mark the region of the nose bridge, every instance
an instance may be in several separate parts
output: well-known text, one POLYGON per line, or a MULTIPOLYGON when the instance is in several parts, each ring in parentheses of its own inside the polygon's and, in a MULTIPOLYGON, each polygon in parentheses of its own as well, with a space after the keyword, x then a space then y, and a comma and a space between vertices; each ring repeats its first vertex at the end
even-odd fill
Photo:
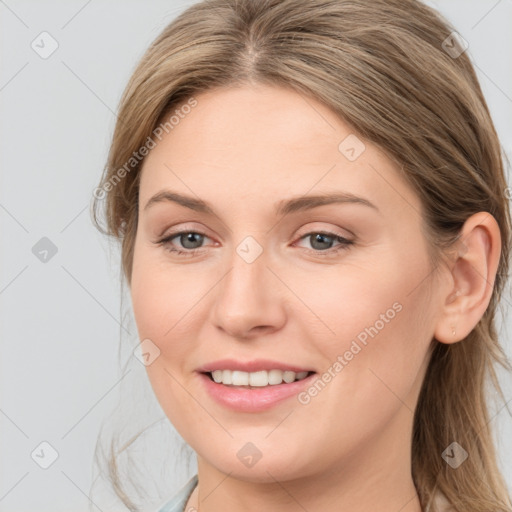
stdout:
POLYGON ((279 288, 273 275, 267 267, 268 261, 267 254, 261 245, 252 237, 245 237, 233 250, 230 261, 230 269, 219 284, 219 288, 214 307, 214 323, 233 336, 244 337, 255 327, 272 329, 278 327, 283 320, 283 312, 281 308, 279 297, 279 288))

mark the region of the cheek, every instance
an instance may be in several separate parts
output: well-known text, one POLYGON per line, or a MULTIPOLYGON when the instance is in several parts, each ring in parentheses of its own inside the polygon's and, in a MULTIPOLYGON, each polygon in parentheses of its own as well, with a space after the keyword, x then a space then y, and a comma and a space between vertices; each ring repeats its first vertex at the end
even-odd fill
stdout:
POLYGON ((178 291, 181 285, 175 279, 171 283, 167 272, 156 264, 151 256, 151 251, 144 248, 136 243, 134 257, 131 286, 130 290, 133 310, 139 341, 146 343, 150 339, 152 354, 159 354, 146 368, 147 374, 158 401, 164 406, 161 401, 176 394, 176 383, 172 376, 177 372, 173 366, 177 364, 181 365, 185 356, 185 343, 171 345, 165 341, 173 338, 187 324, 179 322, 180 307, 175 306, 183 303, 183 299, 178 291))
MULTIPOLYGON (((403 421, 401 429, 412 417, 423 375, 421 371, 430 340, 423 321, 417 321, 425 315, 414 293, 408 296, 398 293, 398 289, 391 290, 384 287, 379 291, 375 290, 371 297, 358 304, 343 309, 334 325, 337 335, 335 340, 329 343, 317 343, 317 350, 321 348, 327 362, 317 384, 313 384, 299 400, 304 406, 304 423, 309 417, 314 429, 308 428, 308 443, 324 448, 323 437, 334 439, 340 453, 352 446, 366 446, 389 425, 403 421), (317 429, 314 419, 320 415, 328 419, 325 429, 317 429)), ((332 442, 325 450, 326 459, 332 456, 332 442)))
POLYGON ((203 422, 205 431, 209 426, 205 418, 198 413, 195 403, 187 389, 190 385, 183 377, 191 368, 190 353, 193 349, 191 336, 194 320, 193 304, 199 300, 195 296, 199 291, 191 285, 190 280, 182 283, 178 272, 161 269, 149 263, 145 265, 142 257, 140 257, 132 275, 131 298, 138 334, 140 341, 148 339, 159 349, 159 354, 146 369, 149 381, 157 400, 171 422, 187 442, 193 442, 187 437, 194 431, 190 427, 189 420, 194 417, 199 429, 203 422), (189 292, 196 289, 195 293, 189 292), (188 294, 183 291, 189 290, 188 294))
POLYGON ((172 354, 174 363, 184 360, 179 356, 185 356, 187 343, 172 343, 173 340, 184 340, 187 333, 191 332, 194 316, 193 305, 200 300, 201 290, 193 286, 190 280, 182 283, 179 277, 179 273, 173 272, 170 280, 168 272, 160 271, 156 268, 147 266, 152 270, 145 272, 133 272, 131 292, 133 310, 140 340, 148 338, 160 349, 162 360, 168 360, 172 354))
POLYGON ((356 268, 332 281, 326 293, 310 294, 312 309, 319 312, 323 323, 332 330, 327 337, 318 337, 317 345, 328 361, 324 370, 333 385, 327 384, 337 398, 330 396, 330 392, 325 394, 326 406, 331 401, 343 402, 343 406, 357 414, 364 410, 377 412, 376 408, 382 412, 401 404, 399 398, 405 401, 410 399, 409 407, 413 409, 418 376, 423 364, 433 333, 432 310, 431 306, 433 298, 429 292, 427 283, 421 281, 429 274, 427 261, 419 254, 417 260, 404 261, 399 257, 381 258, 378 267, 373 266, 373 272, 360 272, 356 268))
POLYGON ((173 337, 177 331, 182 330, 187 321, 186 311, 188 302, 200 291, 196 288, 197 282, 193 283, 185 280, 184 273, 175 267, 171 267, 162 256, 163 249, 156 250, 152 247, 147 247, 137 238, 135 245, 131 285, 130 289, 133 309, 140 339, 149 338, 163 351, 162 340, 168 337, 173 337))
POLYGON ((185 271, 161 258, 154 257, 157 252, 135 247, 131 292, 132 305, 139 338, 141 341, 148 339, 159 349, 159 355, 151 364, 146 366, 148 377, 157 399, 174 425, 179 428, 186 417, 199 416, 187 388, 195 385, 193 371, 198 361, 190 357, 196 350, 200 338, 198 331, 205 322, 205 298, 218 278, 206 269, 203 273, 191 272, 192 266, 185 271))
MULTIPOLYGON (((418 298, 415 294, 410 294, 413 287, 413 276, 420 273, 419 269, 403 268, 392 258, 381 258, 377 265, 375 261, 359 265, 331 267, 330 272, 322 274, 317 273, 303 276, 287 276, 289 282, 294 282, 294 292, 308 307, 309 313, 302 315, 301 320, 309 319, 318 326, 317 343, 340 350, 349 350, 351 342, 356 339, 363 347, 375 338, 381 338, 396 329, 410 316, 418 298)), ((303 306, 297 302, 297 310, 302 310, 303 306)))

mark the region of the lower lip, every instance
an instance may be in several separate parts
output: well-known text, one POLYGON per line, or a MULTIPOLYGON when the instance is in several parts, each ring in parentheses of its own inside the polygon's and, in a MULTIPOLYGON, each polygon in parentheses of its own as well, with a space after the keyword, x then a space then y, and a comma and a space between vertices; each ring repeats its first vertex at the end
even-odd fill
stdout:
POLYGON ((246 388, 233 386, 229 386, 218 383, 210 379, 208 375, 201 373, 200 376, 208 393, 215 401, 222 405, 240 412, 258 412, 266 410, 274 406, 285 399, 295 396, 310 384, 316 373, 310 375, 302 380, 287 384, 271 385, 263 387, 246 388))

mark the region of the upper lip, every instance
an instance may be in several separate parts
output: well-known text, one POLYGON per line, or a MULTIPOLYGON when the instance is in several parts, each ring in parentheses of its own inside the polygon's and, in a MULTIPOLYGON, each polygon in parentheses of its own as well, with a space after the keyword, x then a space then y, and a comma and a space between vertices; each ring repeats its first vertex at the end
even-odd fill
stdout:
POLYGON ((204 365, 197 369, 198 372, 205 373, 217 370, 235 370, 249 372, 253 372, 263 370, 269 371, 275 369, 287 371, 292 371, 296 373, 307 371, 310 372, 314 370, 286 363, 265 359, 257 359, 249 361, 239 361, 232 359, 222 359, 204 365))

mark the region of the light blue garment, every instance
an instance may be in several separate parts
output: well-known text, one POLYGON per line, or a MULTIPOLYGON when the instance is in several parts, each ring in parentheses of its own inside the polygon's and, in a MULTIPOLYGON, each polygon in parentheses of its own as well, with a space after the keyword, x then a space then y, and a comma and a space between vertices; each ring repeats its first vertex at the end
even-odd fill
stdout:
MULTIPOLYGON (((185 507, 188 500, 198 482, 198 476, 197 474, 192 477, 178 493, 169 501, 163 505, 157 510, 154 512, 189 512, 185 511, 185 507)), ((191 512, 195 510, 191 508, 191 512)))

